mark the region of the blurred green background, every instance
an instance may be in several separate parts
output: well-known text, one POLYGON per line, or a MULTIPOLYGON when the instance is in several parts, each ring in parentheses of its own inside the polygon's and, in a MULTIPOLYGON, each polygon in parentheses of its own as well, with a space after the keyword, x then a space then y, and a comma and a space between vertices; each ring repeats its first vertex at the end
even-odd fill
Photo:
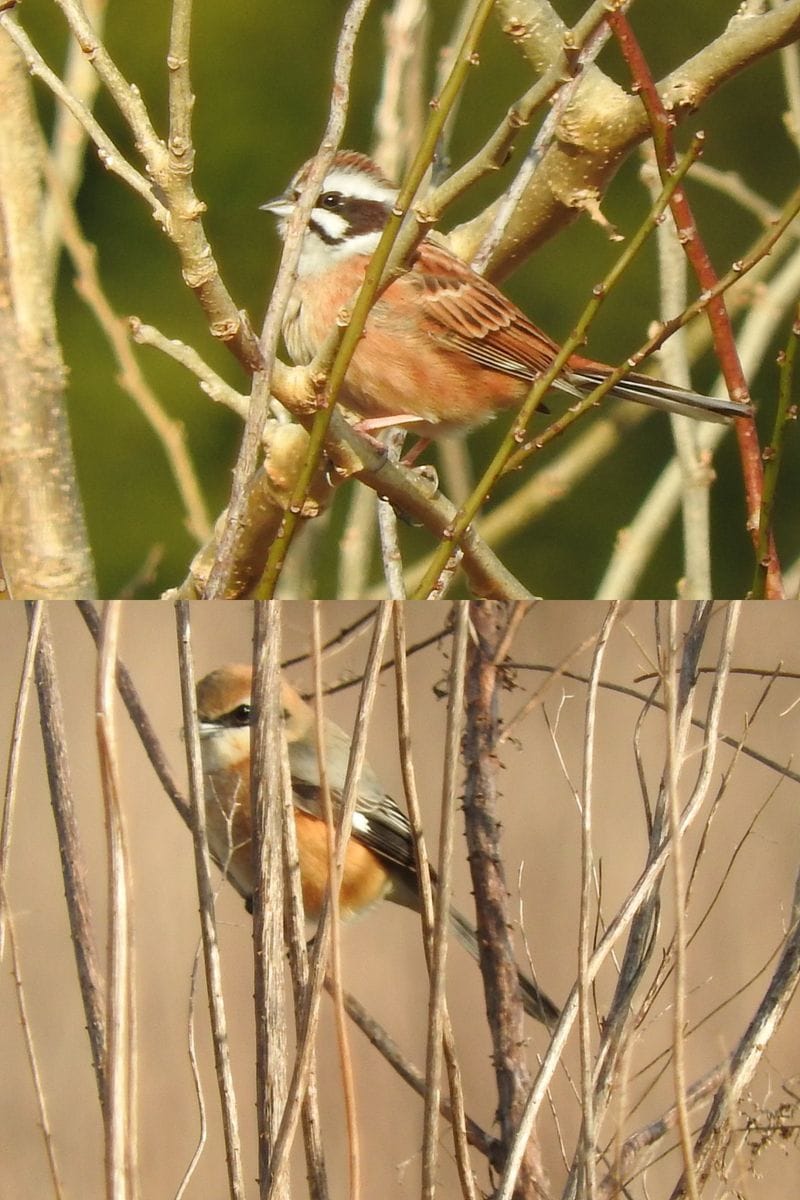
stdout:
MULTIPOLYGON (((195 6, 192 74, 195 93, 196 192, 208 206, 206 228, 228 289, 259 327, 275 270, 278 246, 272 223, 257 206, 281 190, 294 170, 316 147, 326 118, 332 61, 345 4, 325 0, 273 5, 240 0, 236 4, 195 6)), ((136 575, 154 544, 164 548, 157 575, 137 595, 154 595, 183 578, 194 547, 183 526, 177 495, 158 442, 117 383, 110 353, 73 286, 72 267, 63 263, 59 283, 59 325, 70 373, 69 408, 79 473, 102 595, 116 595, 136 575)), ((592 596, 620 529, 628 523, 671 452, 667 419, 658 413, 627 437, 623 447, 574 492, 499 553, 529 588, 550 597, 592 596)), ((207 333, 204 317, 181 279, 176 255, 138 198, 104 171, 91 151, 77 207, 87 236, 98 248, 100 271, 119 314, 133 314, 190 343, 237 388, 247 390, 241 370, 207 333)), ((797 181, 797 156, 781 124, 784 101, 778 57, 772 55, 727 85, 678 136, 684 147, 690 127, 706 130, 706 162, 738 174, 777 206, 797 181)), ((583 217, 506 282, 509 294, 555 337, 566 336, 595 284, 619 252, 600 228, 583 217)), ((139 349, 139 361, 170 415, 183 422, 210 513, 215 516, 226 501, 241 428, 239 421, 210 402, 185 372, 153 351, 139 349)), ((140 0, 136 5, 111 0, 105 38, 126 79, 139 85, 159 131, 166 131, 166 60, 170 7, 161 0, 140 0)), ((463 102, 452 146, 454 165, 473 152, 531 80, 522 59, 493 22, 463 102)), ((639 0, 630 14, 656 76, 664 75, 722 31, 737 7, 733 1, 698 5, 695 0, 639 0)), ((719 477, 713 492, 714 590, 717 596, 744 594, 753 575, 737 459, 730 434, 716 462, 719 477)), ((589 353, 616 363, 641 342, 657 304, 652 246, 613 294, 593 329, 589 353)), ((388 4, 375 2, 360 35, 345 145, 368 150, 382 67, 382 20, 388 4)), ((741 255, 757 231, 757 222, 697 184, 690 194, 719 271, 741 255)), ((603 206, 624 234, 634 230, 648 208, 635 155, 618 174, 603 206)), ((19 16, 53 67, 60 68, 67 43, 61 17, 50 0, 27 0, 19 16)), ((639 589, 640 596, 672 595, 681 572, 679 527, 676 521, 639 589)), ((800 545, 796 513, 797 449, 793 438, 783 478, 778 533, 784 563, 794 558, 800 545)), ((331 595, 344 494, 331 514, 332 532, 315 555, 315 594, 331 595)), ((765 369, 750 385, 761 405, 760 434, 769 430, 777 381, 774 359, 790 325, 788 316, 765 369)), ((96 114, 120 147, 141 165, 112 103, 101 94, 96 114)), ((445 221, 444 228, 476 212, 505 182, 502 176, 483 183, 445 221)), ((459 9, 454 0, 432 3, 432 48, 447 40, 459 9)), ((484 465, 500 430, 491 428, 469 439, 475 463, 484 465)), ((628 76, 611 46, 599 63, 622 83, 628 76)), ((696 370, 695 383, 702 391, 716 376, 709 356, 696 370)), ((585 10, 584 0, 554 5, 568 23, 585 10)), ((404 530, 409 547, 421 553, 431 545, 422 531, 404 530)), ((51 98, 37 83, 37 96, 47 129, 52 119, 51 98)), ((540 458, 544 467, 565 444, 563 440, 540 458)))

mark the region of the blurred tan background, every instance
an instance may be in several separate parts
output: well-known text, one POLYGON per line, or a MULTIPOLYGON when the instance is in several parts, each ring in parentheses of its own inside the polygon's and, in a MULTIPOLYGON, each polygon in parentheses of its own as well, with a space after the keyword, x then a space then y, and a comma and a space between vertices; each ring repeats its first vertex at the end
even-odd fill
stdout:
MULTIPOLYGON (((123 798, 133 859, 139 1044, 141 1192, 144 1197, 172 1197, 196 1144, 198 1117, 187 1053, 187 1014, 198 931, 191 837, 163 794, 121 705, 118 712, 123 798)), ((712 1066, 736 1043, 766 986, 769 971, 753 981, 781 940, 789 919, 800 842, 800 789, 774 768, 741 755, 715 818, 688 911, 690 931, 717 898, 690 950, 688 1014, 690 1079, 712 1066)), ((8 884, 28 1008, 67 1196, 103 1195, 100 1119, 64 906, 62 881, 38 733, 35 697, 25 734, 8 884)), ((580 788, 585 685, 559 678, 501 751, 502 813, 508 882, 515 911, 520 902, 538 979, 555 1000, 562 1001, 575 980, 580 851, 579 813, 548 728, 549 721, 572 784, 580 788)), ((346 985, 376 1015, 414 1063, 424 1066, 426 982, 418 925, 413 915, 388 904, 344 932, 346 985)), ((604 690, 598 703, 595 858, 602 863, 603 915, 609 920, 641 870, 646 838, 632 740, 642 701, 604 690)), ((76 609, 64 602, 49 608, 67 712, 72 772, 103 961, 105 899, 104 834, 93 717, 94 646, 76 609)), ((351 1033, 362 1140, 365 1197, 417 1195, 422 1106, 355 1029, 351 1033)), ((0 987, 3 1068, 0 1074, 0 1197, 32 1198, 52 1194, 15 1001, 7 948, 0 987)), ((174 611, 166 604, 137 602, 123 607, 121 651, 180 780, 185 782, 174 611)), ((433 849, 437 826, 446 703, 433 693, 449 669, 445 605, 407 605, 410 644, 441 634, 409 660, 414 702, 414 756, 433 849)), ((503 697, 503 716, 509 720, 563 658, 584 645, 569 667, 585 675, 606 608, 601 604, 551 602, 532 607, 513 646, 518 690, 503 697)), ((249 1194, 255 1195, 250 918, 233 890, 222 886, 217 907, 249 1194)), ((448 957, 448 993, 463 1065, 467 1112, 487 1129, 492 1127, 495 1096, 478 969, 454 943, 448 957)), ((751 604, 744 607, 734 660, 737 667, 800 673, 800 608, 751 604)), ((252 608, 244 603, 193 605, 194 652, 198 677, 219 663, 251 657, 252 608)), ((643 602, 625 611, 609 644, 602 679, 647 693, 654 662, 654 606, 643 602)), ((778 763, 790 763, 800 740, 800 676, 778 679, 747 734, 747 746, 778 763)), ((727 1188, 753 1198, 797 1195, 800 1182, 797 1132, 753 1159, 744 1149, 735 1156, 727 1188)), ((795 1002, 751 1087, 752 1105, 773 1110, 800 1092, 800 1042, 795 1002)), ((197 1001, 197 1042, 211 1127, 208 1144, 187 1195, 221 1198, 226 1186, 201 973, 197 1001)), ((320 1054, 321 1099, 333 1196, 345 1194, 347 1175, 340 1086, 327 998, 320 1054)), ((0 605, 0 726, 5 763, 27 625, 21 605, 0 605)), ((386 672, 376 708, 368 757, 402 804, 396 742, 393 675, 386 672)), ((631 1102, 643 1088, 635 1073, 670 1044, 670 986, 632 1046, 631 1102)), ((740 738, 764 688, 764 677, 733 675, 727 693, 721 729, 740 738)), ((664 760, 664 718, 652 712, 642 729, 646 784, 654 797, 664 760)), ((304 653, 309 647, 310 606, 284 602, 284 658, 304 653)), ((368 646, 363 634, 326 659, 325 682, 358 677, 368 646)), ((570 1154, 580 1114, 569 1079, 558 1073, 552 1098, 570 1154)), ((669 1071, 623 1126, 628 1133, 665 1110, 673 1094, 669 1071)), ((322 610, 326 638, 370 611, 366 605, 328 602, 322 610)), ((650 1196, 668 1195, 679 1173, 675 1153, 649 1170, 645 1183, 650 1196)), ((540 1130, 556 1195, 564 1174, 553 1120, 545 1115, 540 1130)), ((442 1125, 441 1196, 458 1195, 451 1141, 442 1125)), ((348 729, 357 703, 356 688, 329 698, 328 714, 348 729)), ((455 899, 469 912, 470 896, 459 815, 455 899)), ((615 976, 609 963, 597 982, 601 1013, 611 994, 615 976)), ((543 1029, 530 1023, 530 1063, 548 1044, 543 1029)), ((703 662, 712 666, 723 614, 715 615, 703 662)), ((720 746, 712 795, 735 753, 720 746)), ((288 672, 302 690, 311 684, 307 663, 288 672)), ((302 1158, 295 1154, 296 1196, 306 1194, 302 1158)), ((672 935, 671 904, 665 902, 661 944, 672 935)), ((486 1189, 487 1171, 476 1156, 479 1183, 486 1189)), ((703 821, 687 840, 696 847, 703 821)), ((720 1182, 707 1195, 727 1194, 720 1182)), ((687 767, 684 796, 694 775, 687 767)))

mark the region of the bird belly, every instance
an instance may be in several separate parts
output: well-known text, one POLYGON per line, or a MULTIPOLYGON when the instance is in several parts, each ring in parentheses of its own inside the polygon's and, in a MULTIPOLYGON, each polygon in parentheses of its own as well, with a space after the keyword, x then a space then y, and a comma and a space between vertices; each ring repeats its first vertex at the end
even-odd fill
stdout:
MULTIPOLYGON (((341 402, 360 417, 370 420, 397 417, 413 431, 428 436, 464 431, 490 420, 498 411, 519 406, 531 383, 502 371, 489 369, 459 350, 449 347, 421 325, 405 294, 400 305, 393 302, 392 285, 372 309, 350 363, 340 395, 341 402)), ((350 302, 364 271, 353 274, 332 290, 326 278, 297 289, 286 312, 283 325, 284 340, 294 363, 308 364, 332 330, 336 314, 350 302)))
MULTIPOLYGON (((306 916, 313 922, 318 918, 328 886, 328 860, 327 827, 325 822, 299 810, 295 811, 303 899, 306 916)), ((375 855, 364 845, 352 839, 347 846, 340 897, 341 914, 346 919, 367 909, 382 899, 390 885, 389 875, 375 855)))

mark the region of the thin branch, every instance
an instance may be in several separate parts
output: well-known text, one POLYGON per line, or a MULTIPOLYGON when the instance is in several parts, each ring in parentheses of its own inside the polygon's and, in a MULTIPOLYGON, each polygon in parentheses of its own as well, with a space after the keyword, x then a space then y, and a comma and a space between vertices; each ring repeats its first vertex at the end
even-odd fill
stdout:
POLYGON ((315 375, 325 378, 325 405, 315 418, 312 430, 308 468, 298 481, 282 535, 271 547, 258 595, 267 597, 272 594, 296 526, 294 514, 303 501, 309 481, 317 467, 330 426, 334 407, 343 384, 348 367, 359 342, 370 310, 382 288, 388 284, 394 264, 391 257, 401 226, 432 159, 438 135, 451 108, 466 83, 482 33, 495 0, 476 0, 475 12, 449 77, 432 108, 422 140, 392 207, 392 211, 366 269, 363 280, 345 318, 341 313, 337 326, 316 355, 312 367, 315 375))
MULTIPOLYGON (((717 1153, 729 1130, 731 1118, 743 1093, 768 1047, 770 1041, 782 1020, 800 982, 800 913, 796 902, 800 887, 800 875, 795 883, 795 902, 793 906, 792 924, 787 934, 784 948, 763 999, 731 1058, 729 1072, 718 1088, 702 1129, 694 1145, 693 1159, 698 1189, 703 1186, 713 1166, 717 1153)), ((687 1194, 687 1180, 681 1179, 671 1196, 671 1200, 682 1200, 687 1194)))
MULTIPOLYGON (((329 117, 314 165, 309 174, 304 194, 288 222, 279 269, 259 341, 261 366, 254 376, 249 410, 242 444, 234 473, 230 504, 215 563, 209 575, 207 599, 225 594, 225 576, 236 533, 244 514, 246 484, 254 473, 265 420, 272 376, 283 317, 292 290, 304 232, 320 187, 343 133, 349 102, 350 79, 356 38, 368 7, 369 0, 350 0, 344 18, 336 54, 329 117)), ((302 509, 317 463, 309 458, 309 470, 303 472, 292 493, 296 508, 302 509)), ((294 530, 294 522, 287 513, 290 528, 294 530)), ((264 589, 262 598, 268 598, 269 589, 264 589)))
POLYGON ((592 899, 595 873, 593 847, 595 745, 599 681, 607 647, 619 613, 619 606, 615 604, 609 607, 595 644, 585 706, 583 773, 581 792, 581 880, 578 957, 578 985, 582 1128, 581 1133, 581 1171, 586 1197, 594 1200, 597 1191, 596 1160, 597 1131, 595 1118, 592 1070, 593 1059, 591 1041, 591 995, 588 968, 593 930, 592 899))
MULTIPOLYGON (((286 1104, 279 1131, 274 1144, 271 1168, 273 1179, 280 1176, 293 1141, 309 1071, 318 1022, 321 991, 327 972, 326 967, 330 941, 330 907, 326 902, 320 916, 315 937, 302 1033, 298 1037, 298 1046, 286 1104)), ((340 888, 345 852, 358 795, 359 781, 366 754, 366 736, 380 672, 380 663, 390 615, 388 605, 380 605, 375 619, 348 762, 346 779, 341 801, 337 839, 336 874, 329 882, 329 888, 340 888)))
POLYGON ((195 1004, 197 992, 197 978, 203 939, 199 938, 197 945, 192 966, 187 1025, 189 1062, 198 1107, 199 1127, 197 1144, 175 1194, 175 1200, 182 1200, 194 1174, 206 1145, 208 1133, 207 1115, 205 1099, 197 1057, 195 1037, 195 1004))
POLYGON ((188 605, 181 601, 176 607, 176 619, 184 734, 189 780, 191 810, 190 827, 192 832, 199 901, 202 939, 215 1065, 219 1092, 226 1152, 229 1192, 233 1200, 245 1200, 238 1115, 231 1068, 217 934, 206 825, 203 775, 198 728, 193 657, 191 649, 190 614, 188 605))
MULTIPOLYGON (((645 59, 626 17, 618 8, 608 18, 636 83, 649 118, 658 166, 663 184, 673 174, 677 163, 670 121, 645 59)), ((684 189, 680 186, 671 193, 670 206, 679 240, 696 275, 702 293, 712 292, 718 282, 718 277, 699 232, 698 226, 684 189)), ((715 348, 731 399, 749 401, 749 389, 742 367, 723 297, 719 295, 710 299, 705 311, 711 325, 715 348)), ((747 526, 756 544, 758 536, 755 515, 760 508, 763 485, 763 465, 754 422, 737 421, 735 430, 740 450, 748 508, 747 526)), ((767 598, 781 598, 780 566, 774 540, 770 538, 765 583, 767 598)))
MULTIPOLYGON (((127 668, 119 659, 116 666, 116 683, 130 718, 138 734, 145 752, 162 787, 184 823, 190 826, 192 820, 190 807, 175 781, 157 734, 151 722, 127 668)), ((100 618, 93 604, 87 601, 78 601, 77 607, 96 645, 100 642, 100 618)))
MULTIPOLYGON (((415 850, 425 957, 429 976, 432 969, 432 948, 435 924, 433 890, 430 866, 423 830, 421 811, 411 751, 411 725, 405 614, 407 606, 395 604, 393 608, 394 665, 395 669, 399 752, 406 804, 415 850)), ((455 1154, 463 1194, 470 1200, 477 1200, 475 1186, 468 1151, 470 1121, 466 1115, 460 1069, 457 1058, 454 1036, 445 997, 442 998, 443 1040, 451 1101, 449 1106, 440 1098, 438 1111, 447 1117, 452 1126, 455 1154)), ((425 1123, 433 1121, 427 1114, 428 1094, 426 1080, 419 1076, 419 1088, 410 1075, 402 1074, 426 1100, 425 1123)), ((460 676, 451 669, 451 688, 460 692, 464 673, 462 664, 460 676)), ((455 608, 459 629, 466 615, 460 605, 455 608)), ((460 631, 456 655, 461 658, 460 643, 463 635, 460 631)), ((455 720, 456 705, 452 699, 447 713, 452 710, 455 720)), ((423 1152, 423 1176, 426 1171, 423 1152)), ((499 1149, 496 1143, 492 1147, 493 1152, 499 1149)), ((452 775, 452 764, 447 773, 452 775)), ((463 698, 458 707, 463 708, 463 698)))
POLYGON ((5 30, 24 56, 29 72, 42 80, 52 93, 70 112, 86 131, 96 148, 100 162, 108 170, 117 175, 135 192, 143 198, 159 222, 164 224, 167 218, 166 208, 155 196, 151 183, 128 163, 80 98, 76 97, 53 71, 46 64, 12 13, 2 12, 0 16, 0 26, 5 30))
MULTIPOLYGON (((57 677, 54 650, 47 611, 41 616, 41 629, 35 667, 40 723, 52 806, 58 841, 70 929, 101 1111, 105 1112, 107 1088, 107 1055, 106 1012, 101 971, 99 966, 86 881, 86 867, 76 817, 65 731, 63 703, 57 677)), ((32 619, 30 607, 28 611, 29 627, 32 619)))
POLYGON ((96 253, 85 240, 74 209, 58 176, 45 157, 43 164, 51 204, 59 219, 59 235, 76 270, 76 289, 94 316, 108 343, 118 368, 118 383, 125 389, 159 441, 167 461, 185 511, 187 528, 196 541, 202 541, 209 533, 209 523, 199 485, 188 451, 186 435, 183 424, 168 417, 156 395, 149 386, 132 351, 125 329, 125 323, 114 310, 102 285, 96 263, 96 253))
MULTIPOLYGON (((306 938, 306 929, 289 752, 285 737, 281 742, 281 765, 282 841, 284 884, 284 925, 294 997, 295 1030, 298 1043, 304 1035, 305 1014, 309 995, 309 965, 306 938)), ((316 1056, 313 1045, 310 1052, 305 1091, 301 1112, 309 1189, 313 1200, 328 1200, 329 1193, 319 1111, 316 1056)))
POLYGON ((105 1176, 108 1199, 123 1200, 138 1193, 136 1174, 138 1168, 135 1123, 133 1020, 134 972, 132 926, 130 862, 121 798, 113 687, 121 611, 119 601, 106 604, 101 620, 96 679, 96 730, 106 829, 108 908, 106 1007, 107 1023, 105 1117, 105 1176))
MULTIPOLYGON (((510 936, 511 925, 499 841, 496 747, 501 666, 496 663, 496 654, 512 614, 510 605, 480 600, 469 605, 473 639, 467 667, 465 762, 467 773, 464 808, 469 864, 475 898, 480 966, 483 979, 487 1015, 492 1041, 502 1145, 507 1155, 514 1144, 531 1077, 524 1055, 524 1019, 518 972, 510 936)), ((515 1194, 523 1196, 546 1194, 547 1186, 539 1145, 529 1128, 518 1165, 522 1168, 522 1179, 515 1194)))
MULTIPOLYGON (((65 106, 58 106, 55 115, 49 158, 50 168, 59 180, 64 195, 71 203, 84 176, 87 132, 65 106)), ((91 112, 99 85, 98 76, 76 43, 71 40, 68 45, 63 76, 64 87, 87 111, 91 112)), ((42 239, 53 279, 57 271, 61 241, 59 203, 48 194, 45 198, 42 219, 42 239)), ((102 30, 106 14, 108 0, 83 0, 96 28, 102 30)))
POLYGON ((289 1200, 290 1184, 287 1165, 278 1168, 273 1161, 273 1150, 287 1102, 287 1037, 284 998, 283 967, 284 950, 283 929, 284 900, 281 839, 282 765, 285 728, 281 716, 280 641, 281 628, 279 610, 276 603, 256 605, 253 642, 253 673, 250 775, 252 858, 256 883, 253 893, 254 1012, 256 1033, 256 1101, 259 1193, 262 1198, 269 1194, 289 1200))
MULTIPOLYGON (((391 1037, 351 994, 344 992, 344 1003, 349 1016, 395 1072, 422 1098, 426 1093, 425 1075, 405 1057, 391 1037)), ((481 1153, 492 1163, 496 1161, 500 1148, 498 1142, 469 1117, 455 1112, 449 1101, 443 1097, 440 1112, 453 1126, 462 1128, 467 1142, 481 1153)))
MULTIPOLYGON (((449 688, 442 787, 437 885, 434 895, 434 920, 430 930, 429 992, 426 1067, 426 1096, 423 1125, 421 1194, 424 1200, 434 1200, 437 1191, 438 1125, 441 1100, 441 1071, 445 1036, 453 1048, 445 997, 445 980, 452 866, 454 816, 464 705, 467 649, 469 630, 469 611, 465 601, 455 605, 452 660, 449 675, 449 688)), ((469 1189, 465 1195, 474 1195, 474 1184, 462 1161, 460 1171, 463 1183, 466 1177, 469 1189)))
POLYGON ((45 610, 40 600, 29 611, 29 628, 15 705, 6 770, 2 819, 0 823, 0 964, 3 959, 5 944, 5 933, 8 904, 7 885, 22 741, 22 734, 27 714, 36 656, 38 650, 43 618, 45 610))
MULTIPOLYGON (((11 973, 13 978, 19 1022, 32 1079, 42 1137, 44 1143, 53 1190, 57 1200, 65 1200, 66 1194, 56 1156, 52 1129, 50 1123, 45 1092, 39 1069, 38 1057, 36 1052, 31 1024, 28 1015, 20 961, 13 917, 9 911, 6 920, 11 957, 11 973)), ((4 899, 4 888, 0 883, 0 894, 4 899)))
MULTIPOLYGON (((526 1101, 496 1196, 496 1200, 511 1200, 529 1137, 577 1013, 577 989, 573 988, 566 1002, 535 1081, 526 1101)), ((698 816, 705 793, 704 789, 715 759, 722 702, 728 680, 736 627, 741 606, 735 603, 727 610, 726 628, 722 639, 709 709, 707 729, 707 742, 704 746, 697 785, 681 816, 679 832, 682 837, 698 816)), ((589 981, 593 980, 615 944, 628 928, 647 899, 670 857, 672 844, 666 839, 659 852, 647 866, 605 931, 588 964, 587 973, 589 981)))
POLYGON ((428 5, 422 0, 395 0, 383 19, 384 61, 380 98, 377 103, 373 122, 375 134, 374 158, 389 179, 395 179, 401 176, 421 138, 425 117, 425 75, 430 19, 428 5))
POLYGON ((674 601, 668 608, 668 629, 662 671, 666 704, 666 735, 667 750, 666 811, 672 845, 673 898, 675 913, 675 987, 672 1030, 672 1058, 677 1111, 677 1126, 691 1200, 699 1200, 693 1161, 688 1108, 685 1103, 686 1079, 685 1007, 686 1003, 686 888, 683 844, 679 836, 680 810, 678 787, 688 725, 687 716, 688 705, 684 701, 677 676, 677 609, 674 601))
MULTIPOLYGON (((348 1142, 348 1163, 350 1179, 350 1200, 361 1200, 361 1164, 355 1084, 343 1000, 343 981, 341 947, 341 917, 339 887, 331 887, 329 892, 331 940, 330 964, 329 968, 330 992, 333 1002, 348 1142)), ((311 648, 314 678, 315 746, 319 776, 319 789, 327 832, 327 873, 330 880, 336 880, 337 832, 328 774, 326 755, 332 751, 326 743, 324 734, 321 615, 319 601, 314 601, 312 607, 311 648)))

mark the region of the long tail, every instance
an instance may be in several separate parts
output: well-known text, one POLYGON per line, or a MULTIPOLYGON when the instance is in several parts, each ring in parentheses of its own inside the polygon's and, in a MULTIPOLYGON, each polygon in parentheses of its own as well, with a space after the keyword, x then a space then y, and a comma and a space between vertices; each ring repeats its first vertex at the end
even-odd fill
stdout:
MULTIPOLYGON (((631 374, 624 377, 611 390, 610 394, 619 398, 636 401, 659 409, 698 419, 726 423, 735 418, 752 417, 754 411, 750 405, 703 395, 638 374, 631 374)), ((584 394, 601 383, 609 373, 598 366, 582 366, 568 372, 565 376, 567 382, 584 394)))
MULTIPOLYGON (((531 1016, 542 1023, 550 1030, 554 1027, 560 1016, 560 1011, 550 998, 527 976, 518 970, 518 977, 521 990, 524 1009, 531 1016)), ((480 960, 477 933, 470 922, 456 908, 451 908, 450 913, 451 922, 458 939, 476 961, 480 960)))

